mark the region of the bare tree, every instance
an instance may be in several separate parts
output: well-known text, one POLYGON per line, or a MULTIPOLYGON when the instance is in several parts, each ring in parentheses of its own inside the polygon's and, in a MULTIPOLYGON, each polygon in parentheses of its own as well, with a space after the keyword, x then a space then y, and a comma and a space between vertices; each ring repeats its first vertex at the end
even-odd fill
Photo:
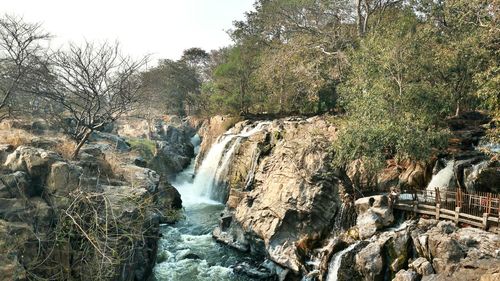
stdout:
POLYGON ((147 56, 139 60, 134 60, 129 57, 121 55, 118 43, 113 44, 107 43, 96 45, 87 42, 82 47, 71 43, 67 50, 54 53, 52 61, 54 73, 58 78, 58 82, 46 93, 48 98, 63 108, 64 112, 51 115, 59 121, 58 123, 78 144, 73 153, 73 158, 77 158, 80 150, 93 132, 100 129, 113 122, 128 111, 137 100, 140 81, 138 74, 140 69, 147 61, 147 56))
POLYGON ((10 115, 15 104, 16 96, 22 91, 23 85, 30 82, 30 76, 34 76, 36 72, 40 70, 43 61, 41 58, 46 49, 43 45, 43 41, 48 40, 51 36, 42 30, 40 24, 25 23, 21 18, 5 15, 0 20, 0 121, 10 115))
POLYGON ((399 4, 403 2, 402 0, 356 0, 355 4, 356 8, 357 20, 356 18, 357 24, 358 33, 360 36, 364 36, 368 30, 368 22, 370 17, 377 12, 382 13, 387 9, 392 6, 399 4))

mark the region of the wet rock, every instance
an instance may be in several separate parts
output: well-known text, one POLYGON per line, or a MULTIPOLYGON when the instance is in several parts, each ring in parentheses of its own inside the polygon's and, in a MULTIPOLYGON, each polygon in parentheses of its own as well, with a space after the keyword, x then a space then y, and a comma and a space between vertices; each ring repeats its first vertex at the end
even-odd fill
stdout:
POLYGON ((202 258, 198 255, 190 252, 184 252, 182 253, 176 257, 176 260, 182 260, 187 259, 198 260, 202 258))
POLYGON ((241 274, 247 275, 249 277, 255 280, 267 280, 273 277, 274 274, 266 268, 256 268, 245 262, 242 262, 233 268, 234 272, 241 274))

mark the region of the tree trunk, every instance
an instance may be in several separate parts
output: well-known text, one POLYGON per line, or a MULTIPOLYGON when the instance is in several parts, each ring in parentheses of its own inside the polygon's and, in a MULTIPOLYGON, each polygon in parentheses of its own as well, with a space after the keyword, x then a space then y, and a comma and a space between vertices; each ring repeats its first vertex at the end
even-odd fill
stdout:
POLYGON ((362 0, 358 0, 356 1, 357 19, 358 35, 361 36, 363 35, 363 21, 364 23, 363 16, 361 10, 362 0))
POLYGON ((80 149, 81 149, 86 142, 92 133, 94 131, 90 129, 86 129, 88 130, 78 144, 74 151, 72 155, 72 159, 76 160, 79 154, 80 149))
POLYGON ((459 116, 461 112, 460 103, 460 99, 458 99, 456 103, 456 109, 455 116, 457 117, 459 116))

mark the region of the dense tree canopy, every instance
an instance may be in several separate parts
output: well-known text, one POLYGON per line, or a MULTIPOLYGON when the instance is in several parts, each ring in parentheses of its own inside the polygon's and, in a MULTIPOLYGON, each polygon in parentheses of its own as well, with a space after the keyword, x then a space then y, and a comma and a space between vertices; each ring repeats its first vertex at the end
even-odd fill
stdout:
MULTIPOLYGON (((355 159, 361 159, 374 168, 381 167, 387 158, 419 160, 427 157, 437 148, 445 144, 446 136, 445 119, 468 110, 486 110, 500 123, 500 55, 499 2, 484 0, 339 0, 256 0, 254 10, 246 14, 245 20, 235 22, 229 33, 235 44, 216 50, 207 51, 195 47, 186 49, 179 60, 161 59, 157 65, 140 73, 140 113, 189 115, 196 114, 313 114, 330 113, 339 114, 341 129, 335 147, 334 163, 344 165, 355 159)), ((47 38, 37 25, 25 25, 8 17, 0 20, 0 95, 0 115, 9 112, 14 102, 14 93, 27 93, 33 95, 31 101, 37 101, 37 93, 47 91, 37 81, 53 82, 68 79, 71 73, 61 73, 62 61, 44 62, 39 42, 47 38), (28 39, 25 46, 9 39, 16 34, 10 32, 13 23, 25 29, 17 29, 19 38, 28 39), (20 86, 29 73, 32 86, 20 86), (23 60, 16 60, 15 48, 21 52, 23 60)), ((498 127, 492 126, 489 131, 490 138, 498 143, 500 133, 498 127)))

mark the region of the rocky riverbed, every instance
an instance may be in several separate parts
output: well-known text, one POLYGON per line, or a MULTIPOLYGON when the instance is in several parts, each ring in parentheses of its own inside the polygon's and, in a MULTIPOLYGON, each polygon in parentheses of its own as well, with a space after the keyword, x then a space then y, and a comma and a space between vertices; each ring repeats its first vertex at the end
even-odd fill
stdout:
POLYGON ((406 189, 426 187, 436 177, 449 188, 460 187, 471 190, 494 191, 489 183, 500 178, 498 156, 485 154, 480 148, 481 126, 487 120, 475 114, 450 121, 450 127, 457 135, 450 149, 425 162, 399 162, 389 159, 385 170, 375 175, 367 175, 360 160, 342 169, 331 167, 331 144, 337 134, 334 117, 324 116, 308 118, 296 117, 256 121, 220 116, 205 120, 171 117, 153 120, 125 120, 104 132, 95 133, 77 160, 67 160, 54 151, 60 141, 45 135, 20 146, 2 145, 0 151, 2 167, 0 178, 0 247, 0 274, 6 280, 22 280, 51 276, 55 279, 96 280, 144 280, 153 274, 156 280, 302 280, 498 280, 500 259, 498 227, 488 231, 422 218, 414 218, 393 210, 386 194, 391 188, 406 189), (128 239, 117 239, 102 233, 119 233, 128 239))

